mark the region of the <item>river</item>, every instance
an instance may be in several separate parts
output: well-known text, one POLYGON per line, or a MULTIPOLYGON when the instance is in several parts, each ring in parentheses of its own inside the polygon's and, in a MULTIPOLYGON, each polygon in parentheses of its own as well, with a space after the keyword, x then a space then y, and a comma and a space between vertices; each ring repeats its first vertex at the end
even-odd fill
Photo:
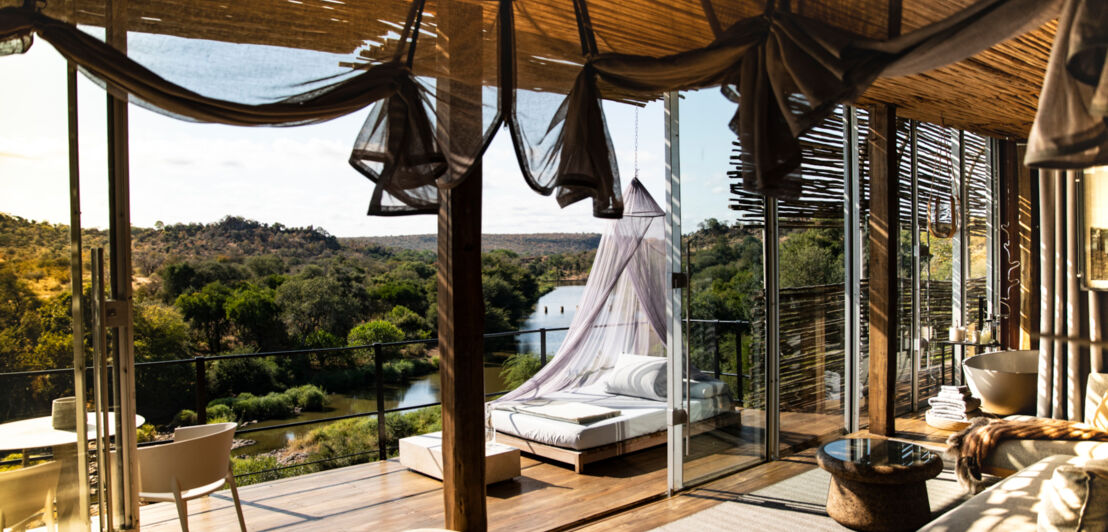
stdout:
MULTIPOLYGON (((544 328, 568 327, 572 319, 585 286, 581 285, 562 285, 542 296, 536 305, 536 309, 521 328, 525 330, 544 328)), ((371 387, 365 393, 339 394, 327 394, 327 409, 322 412, 305 412, 292 419, 271 420, 259 423, 250 427, 264 427, 309 420, 376 411, 376 396, 371 387)), ((405 383, 386 386, 385 409, 402 408, 440 402, 440 374, 434 373, 405 383)), ((255 440, 256 444, 236 450, 236 454, 258 454, 281 448, 293 439, 304 435, 323 424, 310 424, 287 428, 244 434, 244 438, 255 440)), ((504 384, 499 375, 500 368, 496 366, 486 366, 484 374, 486 394, 504 390, 504 384)), ((519 335, 517 342, 519 352, 539 353, 541 345, 540 334, 519 335)), ((565 338, 565 331, 547 332, 547 354, 552 357, 565 338)))
MULTIPOLYGON (((575 284, 558 286, 540 298, 536 305, 535 311, 522 326, 521 330, 529 330, 545 328, 569 327, 585 289, 584 285, 575 284)), ((539 333, 519 335, 517 341, 519 352, 528 352, 539 355, 541 347, 541 338, 539 333)), ((547 332, 547 353, 551 358, 556 352, 566 335, 566 331, 547 332)))

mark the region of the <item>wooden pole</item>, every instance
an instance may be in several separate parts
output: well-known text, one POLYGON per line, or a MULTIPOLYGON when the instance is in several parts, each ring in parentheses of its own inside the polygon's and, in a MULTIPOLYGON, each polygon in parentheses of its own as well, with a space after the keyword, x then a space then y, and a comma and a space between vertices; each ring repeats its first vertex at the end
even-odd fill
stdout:
POLYGON ((482 292, 480 247, 481 219, 481 173, 477 171, 454 189, 440 191, 440 208, 438 222, 438 292, 437 296, 442 404, 444 493, 446 528, 453 530, 478 531, 486 529, 484 442, 483 352, 484 308, 482 292))
MULTIPOLYGON (((483 354, 484 309, 481 272, 482 173, 478 162, 468 177, 453 189, 439 189, 437 304, 441 383, 443 441, 442 449, 445 528, 462 531, 483 531, 487 529, 485 473, 483 354)), ((439 4, 438 23, 452 77, 474 81, 468 85, 441 78, 438 82, 443 95, 438 102, 450 106, 439 124, 448 139, 482 135, 481 124, 472 118, 480 116, 481 97, 479 62, 471 59, 480 58, 482 14, 480 6, 448 1, 439 4)))
POLYGON ((895 388, 897 337, 897 251, 899 227, 898 168, 896 153, 896 108, 888 105, 877 105, 871 111, 871 159, 869 241, 869 322, 870 326, 869 357, 869 432, 887 436, 895 433, 895 388))

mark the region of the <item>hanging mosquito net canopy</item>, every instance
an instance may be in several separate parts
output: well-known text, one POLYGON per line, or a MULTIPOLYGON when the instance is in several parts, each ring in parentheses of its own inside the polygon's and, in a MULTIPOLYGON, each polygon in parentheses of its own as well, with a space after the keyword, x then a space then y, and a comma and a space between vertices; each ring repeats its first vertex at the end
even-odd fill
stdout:
POLYGON ((621 353, 664 356, 666 331, 664 294, 665 282, 664 212, 638 180, 634 178, 624 193, 624 213, 621 219, 613 220, 601 240, 584 293, 565 339, 551 362, 523 385, 494 402, 525 400, 545 396, 553 392, 594 384, 613 367, 621 353))

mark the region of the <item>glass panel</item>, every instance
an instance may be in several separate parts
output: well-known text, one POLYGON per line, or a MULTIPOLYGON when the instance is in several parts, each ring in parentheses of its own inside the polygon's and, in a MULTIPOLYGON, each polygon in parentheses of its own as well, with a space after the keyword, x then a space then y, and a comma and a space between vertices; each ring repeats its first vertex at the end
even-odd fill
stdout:
POLYGON ((702 384, 691 383, 684 393, 690 393, 690 433, 683 462, 685 486, 765 460, 765 401, 761 321, 764 315, 761 218, 751 219, 752 212, 739 205, 729 205, 726 197, 731 184, 729 180, 735 135, 712 117, 732 112, 734 104, 724 99, 717 89, 684 93, 680 101, 682 249, 690 283, 683 302, 684 331, 694 379, 709 382, 717 379, 727 384, 723 395, 711 398, 704 396, 702 384))
MULTIPOLYGON (((5 176, 26 176, 34 179, 6 180, 4 210, 12 215, 0 214, 0 336, 0 503, 5 527, 42 529, 48 511, 60 530, 88 530, 88 468, 78 459, 88 455, 78 452, 77 420, 86 416, 86 402, 77 400, 72 309, 72 261, 69 226, 25 218, 39 215, 66 220, 43 213, 43 204, 67 212, 68 184, 66 168, 66 64, 47 42, 41 41, 25 54, 6 58, 11 79, 49 78, 49 82, 19 88, 0 104, 0 114, 21 125, 20 137, 6 148, 5 176), (46 509, 46 491, 53 490, 55 498, 46 509), (34 119, 33 113, 48 113, 48 119, 34 119), (28 100, 42 104, 28 106, 28 100)), ((103 131, 104 96, 97 88, 95 101, 86 106, 82 100, 82 117, 99 117, 103 131)), ((104 154, 102 136, 82 134, 84 139, 92 138, 90 151, 104 154)), ((85 213, 86 224, 105 227, 107 220, 85 213)), ((86 231, 86 246, 96 240, 95 231, 86 231)), ((96 88, 90 83, 79 78, 84 89, 96 88)), ((91 386, 82 371, 80 381, 91 386)), ((88 331, 87 311, 83 331, 88 331)), ((88 267, 83 268, 87 284, 88 267)))
POLYGON ((952 323, 953 294, 952 289, 952 269, 954 258, 953 239, 945 236, 951 217, 949 206, 952 192, 952 174, 956 163, 950 155, 956 140, 957 131, 930 123, 919 123, 917 127, 917 169, 919 196, 916 208, 921 220, 920 235, 921 275, 920 284, 920 316, 921 336, 932 340, 921 345, 921 367, 919 375, 920 397, 926 398, 936 394, 941 383, 950 381, 953 374, 950 359, 950 348, 933 342, 948 338, 948 330, 952 323))
MULTIPOLYGON (((974 324, 979 334, 990 321, 987 283, 989 277, 988 273, 991 262, 989 258, 991 240, 988 236, 991 224, 993 197, 991 162, 987 138, 966 132, 965 137, 965 156, 967 196, 967 253, 968 259, 965 309, 967 318, 967 325, 974 324)), ((970 348, 966 354, 971 355, 980 349, 970 348)))
POLYGON ((912 163, 910 139, 910 121, 901 119, 897 124, 897 152, 899 156, 899 242, 897 254, 898 268, 898 300, 897 331, 898 339, 895 411, 898 415, 912 410, 912 386, 913 346, 912 328, 913 276, 912 217, 916 212, 913 202, 912 189, 912 163))
POLYGON ((780 358, 780 444, 783 451, 796 450, 816 444, 824 435, 842 432, 845 384, 845 299, 843 203, 844 181, 844 119, 841 106, 835 113, 801 137, 805 185, 799 200, 779 202, 780 358))

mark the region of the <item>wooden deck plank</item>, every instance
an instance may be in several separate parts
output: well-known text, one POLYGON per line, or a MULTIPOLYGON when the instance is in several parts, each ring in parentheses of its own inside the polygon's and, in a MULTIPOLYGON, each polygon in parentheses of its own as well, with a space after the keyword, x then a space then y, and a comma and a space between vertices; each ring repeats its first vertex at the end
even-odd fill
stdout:
MULTIPOLYGON (((753 491, 816 467, 812 448, 777 461, 741 471, 672 498, 649 502, 665 493, 666 485, 666 454, 664 445, 592 464, 580 475, 563 465, 523 456, 521 478, 488 486, 487 504, 490 529, 520 531, 564 529, 582 526, 592 530, 641 530, 669 522, 704 509, 738 494, 753 491), (613 509, 630 509, 607 518, 613 509), (607 517, 589 524, 581 520, 607 517)), ((395 460, 363 464, 248 486, 239 489, 248 530, 376 530, 385 531, 442 526, 444 517, 441 482, 406 469, 395 460)), ((763 425, 760 411, 744 412, 742 431, 712 432, 695 437, 686 471, 687 479, 725 464, 743 467, 761 461, 763 425)), ((783 451, 825 440, 841 423, 841 413, 817 414, 783 412, 783 451)), ((190 525, 194 531, 238 529, 229 492, 224 491, 189 503, 190 525)), ((142 529, 154 531, 179 530, 174 505, 162 503, 142 507, 142 529)), ((900 437, 917 438, 938 446, 946 438, 918 420, 899 420, 900 437)))
MULTIPOLYGON (((649 530, 707 509, 723 502, 736 499, 739 495, 750 493, 817 467, 815 459, 816 448, 812 447, 777 461, 767 463, 736 473, 667 499, 642 506, 574 529, 592 532, 632 532, 649 530)), ((897 418, 898 431, 892 438, 922 445, 935 450, 946 450, 945 440, 952 433, 927 426, 920 414, 911 414, 897 418)), ((864 430, 849 435, 848 437, 883 437, 864 430)), ((796 423, 801 418, 793 417, 792 422, 796 423)), ((783 427, 785 417, 783 412, 783 427)))

